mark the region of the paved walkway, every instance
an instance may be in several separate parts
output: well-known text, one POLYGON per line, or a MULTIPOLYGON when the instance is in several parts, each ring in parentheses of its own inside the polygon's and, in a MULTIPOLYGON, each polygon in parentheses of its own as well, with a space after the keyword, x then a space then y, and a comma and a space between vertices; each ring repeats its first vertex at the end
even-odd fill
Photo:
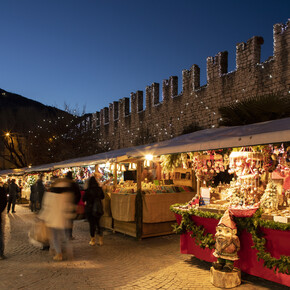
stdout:
MULTIPOLYGON (((29 243, 27 235, 29 229, 35 218, 26 206, 17 205, 15 214, 3 214, 5 221, 5 254, 8 258, 0 261, 0 290, 23 289, 157 289, 218 289, 209 282, 209 272, 210 264, 199 260, 189 255, 183 255, 179 253, 179 236, 173 235, 150 238, 139 241, 131 237, 109 231, 105 232, 104 246, 88 246, 89 234, 88 223, 82 220, 74 223, 74 235, 76 239, 72 241, 74 252, 74 259, 60 262, 53 262, 52 257, 47 251, 43 251, 29 243)), ((238 289, 288 289, 288 288, 259 278, 244 274, 242 284, 238 289)))

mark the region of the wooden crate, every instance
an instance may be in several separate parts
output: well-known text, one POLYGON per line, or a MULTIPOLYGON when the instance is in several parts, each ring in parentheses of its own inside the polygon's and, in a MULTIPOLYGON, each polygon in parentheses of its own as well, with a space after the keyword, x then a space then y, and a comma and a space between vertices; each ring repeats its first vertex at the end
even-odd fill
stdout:
POLYGON ((130 236, 136 237, 136 226, 135 222, 126 222, 115 220, 114 221, 114 225, 113 230, 118 232, 126 234, 130 236))
POLYGON ((154 223, 143 223, 142 234, 142 238, 148 237, 159 236, 164 235, 173 234, 173 230, 172 225, 176 223, 175 221, 168 221, 170 222, 154 223))
MULTIPOLYGON (((142 228, 142 234, 141 238, 151 237, 164 235, 173 234, 173 230, 172 225, 176 223, 175 221, 169 221, 171 222, 153 223, 143 223, 142 228)), ((136 237, 136 226, 135 222, 125 222, 114 220, 113 223, 114 225, 113 230, 117 232, 123 233, 130 236, 135 237, 136 237)))
POLYGON ((267 220, 271 220, 272 221, 273 220, 273 216, 268 214, 262 214, 261 217, 261 219, 267 220))
POLYGON ((102 216, 101 220, 100 218, 100 223, 101 227, 108 229, 114 230, 113 229, 113 221, 112 217, 108 216, 102 216))

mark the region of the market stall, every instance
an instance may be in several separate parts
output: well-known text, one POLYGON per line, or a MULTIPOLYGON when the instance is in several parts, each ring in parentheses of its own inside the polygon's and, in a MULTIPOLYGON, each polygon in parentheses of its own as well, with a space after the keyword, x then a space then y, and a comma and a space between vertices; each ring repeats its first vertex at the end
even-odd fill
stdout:
POLYGON ((162 169, 160 165, 160 161, 147 156, 147 158, 129 159, 122 157, 116 159, 124 170, 123 174, 124 178, 115 186, 111 194, 111 209, 113 220, 114 230, 120 232, 139 238, 139 239, 147 237, 168 234, 172 234, 172 226, 175 222, 175 218, 173 214, 170 210, 170 205, 177 202, 184 202, 193 197, 194 193, 194 189, 190 186, 175 185, 174 180, 165 178, 162 174, 162 169))
MULTIPOLYGON (((158 144, 150 145, 143 149, 144 154, 166 155, 170 159, 187 159, 193 169, 198 180, 197 195, 186 203, 182 204, 176 204, 170 208, 176 215, 178 223, 175 228, 175 232, 181 234, 181 252, 187 254, 193 254, 197 257, 209 261, 217 261, 212 252, 215 246, 215 239, 216 227, 224 212, 228 209, 236 224, 240 241, 239 260, 235 262, 235 266, 239 267, 242 271, 289 286, 290 286, 290 254, 289 250, 290 226, 290 207, 290 118, 273 121, 263 123, 237 127, 204 130, 175 138, 158 144)), ((132 157, 140 156, 140 152, 136 150, 132 157)))

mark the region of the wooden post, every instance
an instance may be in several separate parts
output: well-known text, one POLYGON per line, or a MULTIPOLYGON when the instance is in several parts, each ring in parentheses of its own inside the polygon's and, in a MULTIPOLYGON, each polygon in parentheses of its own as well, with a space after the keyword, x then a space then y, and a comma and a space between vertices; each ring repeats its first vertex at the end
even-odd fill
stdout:
POLYGON ((135 211, 136 231, 136 238, 139 240, 141 240, 142 235, 142 231, 143 213, 143 207, 142 194, 141 181, 142 174, 141 170, 142 164, 142 160, 138 160, 137 163, 137 193, 135 203, 135 211))
POLYGON ((113 174, 114 176, 114 180, 113 184, 114 190, 116 189, 117 185, 117 163, 114 163, 114 170, 113 174))
POLYGON ((197 179, 195 173, 195 172, 192 168, 191 171, 191 179, 192 187, 195 192, 197 192, 197 179))
POLYGON ((200 181, 201 180, 197 179, 197 194, 200 199, 200 188, 201 184, 200 186, 200 181))

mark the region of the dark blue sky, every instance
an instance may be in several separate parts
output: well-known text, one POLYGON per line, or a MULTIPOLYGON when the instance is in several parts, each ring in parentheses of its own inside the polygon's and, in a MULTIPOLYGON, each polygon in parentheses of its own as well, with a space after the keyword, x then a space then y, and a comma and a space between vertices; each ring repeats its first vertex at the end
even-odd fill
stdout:
POLYGON ((235 47, 237 43, 246 41, 254 35, 261 36, 265 39, 262 48, 262 62, 273 54, 273 24, 278 23, 286 23, 290 15, 290 0, 227 0, 223 1, 209 0, 197 1, 189 0, 29 0, 1 0, 0 5, 1 16, 0 21, 1 44, 0 55, 0 88, 12 92, 17 93, 34 100, 63 109, 66 102, 72 109, 78 108, 80 113, 85 105, 86 112, 95 112, 124 97, 129 97, 131 92, 143 89, 145 97, 145 87, 155 82, 162 84, 162 80, 176 74, 181 81, 182 70, 190 68, 192 64, 197 64, 201 69, 201 84, 206 84, 206 58, 226 49, 229 53, 229 71, 235 70, 235 47))

